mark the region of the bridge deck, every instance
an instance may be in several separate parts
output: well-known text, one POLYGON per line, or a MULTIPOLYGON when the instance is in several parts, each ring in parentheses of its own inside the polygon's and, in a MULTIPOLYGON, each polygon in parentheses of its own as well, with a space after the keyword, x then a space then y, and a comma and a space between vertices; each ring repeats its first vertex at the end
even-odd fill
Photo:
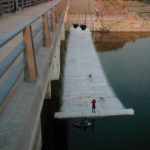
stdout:
POLYGON ((83 32, 79 27, 76 29, 71 29, 67 52, 65 68, 64 82, 63 89, 62 104, 60 112, 55 113, 55 118, 63 118, 86 117, 96 117, 103 116, 124 115, 130 115, 134 114, 133 109, 126 109, 115 95, 108 82, 105 76, 103 69, 99 60, 96 54, 92 40, 90 31, 87 29, 83 32), (91 101, 94 97, 97 101, 96 106, 96 113, 92 113, 91 105, 91 101), (91 77, 88 76, 91 74, 91 77))
MULTIPOLYGON (((20 25, 23 24, 43 11, 48 8, 56 1, 50 1, 38 5, 32 6, 32 7, 21 10, 9 16, 0 19, 0 35, 1 37, 7 33, 8 33, 15 29, 20 25)), ((16 48, 19 43, 23 40, 22 33, 19 33, 18 35, 11 40, 4 46, 1 48, 0 49, 0 62, 2 62, 7 55, 15 48, 16 48)), ((6 75, 1 78, 0 79, 0 85, 7 77, 7 75, 6 75)), ((34 28, 38 23, 39 25, 40 20, 39 20, 32 24, 32 28, 34 28)), ((11 69, 21 59, 19 58, 12 66, 9 70, 11 71, 11 69)), ((22 57, 21 55, 20 57, 22 57)))
POLYGON ((27 8, 24 9, 14 13, 14 14, 11 15, 4 18, 1 18, 0 21, 0 35, 2 35, 17 27, 20 24, 30 19, 35 16, 39 13, 48 8, 49 8, 50 5, 56 1, 47 1, 49 2, 45 2, 31 7, 27 8))

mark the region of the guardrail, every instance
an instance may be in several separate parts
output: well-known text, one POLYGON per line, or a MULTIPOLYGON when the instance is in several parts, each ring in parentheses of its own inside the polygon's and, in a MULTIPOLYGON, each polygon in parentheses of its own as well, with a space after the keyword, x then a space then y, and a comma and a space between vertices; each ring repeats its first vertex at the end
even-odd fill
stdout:
POLYGON ((31 19, 24 23, 19 25, 17 28, 7 33, 1 37, 0 38, 0 48, 3 48, 12 40, 19 34, 22 33, 23 42, 22 40, 0 63, 0 78, 2 78, 7 72, 7 77, 4 82, 0 85, 0 105, 1 107, 8 96, 10 92, 15 85, 21 74, 24 74, 24 78, 25 80, 36 81, 37 79, 37 74, 36 57, 37 49, 40 49, 41 46, 52 48, 56 42, 60 28, 61 26, 56 27, 57 23, 63 20, 66 10, 68 2, 68 0, 56 0, 50 7, 31 19), (17 59, 19 57, 20 57, 20 61, 15 66, 15 68, 8 72, 8 70, 13 64, 17 59), (51 34, 53 32, 55 32, 54 42, 52 45, 51 34), (34 28, 34 30, 32 26, 34 22, 38 22, 34 28))
POLYGON ((40 3, 42 3, 48 1, 53 1, 51 0, 0 0, 0 17, 3 16, 10 14, 18 10, 19 10, 32 6, 36 5, 40 3))
POLYGON ((3 14, 9 13, 14 11, 15 9, 15 1, 13 0, 1 0, 0 3, 0 16, 3 14))
POLYGON ((21 9, 35 5, 43 2, 49 1, 51 0, 15 0, 16 9, 19 10, 17 9, 21 9))

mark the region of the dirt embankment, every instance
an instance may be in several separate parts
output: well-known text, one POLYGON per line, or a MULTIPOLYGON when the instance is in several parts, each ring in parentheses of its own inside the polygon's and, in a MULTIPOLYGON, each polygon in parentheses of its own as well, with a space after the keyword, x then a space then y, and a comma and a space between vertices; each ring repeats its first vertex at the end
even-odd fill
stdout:
MULTIPOLYGON (((103 25, 96 21, 96 29, 99 30, 104 27, 110 31, 132 31, 130 32, 137 31, 143 31, 145 32, 150 31, 150 21, 144 20, 137 15, 136 13, 129 11, 128 7, 126 6, 124 1, 118 1, 106 0, 108 1, 102 0, 95 0, 95 4, 97 13, 98 13, 100 17, 101 15, 101 19, 103 23, 103 25)), ((132 2, 133 4, 138 2, 134 1, 136 2, 132 2)), ((136 8, 136 5, 135 6, 136 8)))
POLYGON ((112 15, 110 16, 119 15, 125 15, 129 13, 127 8, 125 7, 121 1, 105 0, 95 0, 95 4, 96 10, 100 15, 104 16, 108 16, 112 15))
MULTIPOLYGON (((86 25, 92 29, 97 30, 103 30, 103 29, 116 32, 124 31, 127 32, 150 32, 150 20, 145 20, 135 13, 136 12, 129 9, 129 5, 131 8, 129 1, 123 0, 116 1, 112 0, 71 0, 70 5, 70 7, 68 13, 68 22, 73 23, 77 23, 81 24, 85 23, 85 17, 86 19, 86 25)), ((137 9, 137 2, 138 4, 142 2, 132 1, 132 8, 137 9)))

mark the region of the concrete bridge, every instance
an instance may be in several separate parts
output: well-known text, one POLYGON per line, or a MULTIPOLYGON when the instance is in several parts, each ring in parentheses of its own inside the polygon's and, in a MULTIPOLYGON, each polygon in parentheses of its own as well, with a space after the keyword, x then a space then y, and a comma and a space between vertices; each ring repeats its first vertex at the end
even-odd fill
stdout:
POLYGON ((51 94, 51 80, 59 79, 60 71, 60 46, 61 40, 64 40, 64 27, 66 15, 67 10, 69 1, 67 0, 56 0, 51 2, 45 3, 45 7, 37 13, 38 6, 34 7, 32 11, 25 10, 12 16, 10 21, 12 21, 12 26, 18 22, 20 22, 19 18, 20 13, 22 13, 22 19, 27 17, 27 20, 8 32, 4 31, 9 28, 11 24, 5 20, 9 18, 4 18, 1 25, 3 28, 3 35, 0 38, 0 83, 0 150, 29 150, 34 149, 36 150, 41 149, 41 128, 40 117, 41 111, 45 97, 50 98, 51 94), (28 18, 30 15, 34 16, 30 19, 28 18), (7 26, 3 24, 7 22, 7 26), (16 19, 18 15, 18 20, 16 19))

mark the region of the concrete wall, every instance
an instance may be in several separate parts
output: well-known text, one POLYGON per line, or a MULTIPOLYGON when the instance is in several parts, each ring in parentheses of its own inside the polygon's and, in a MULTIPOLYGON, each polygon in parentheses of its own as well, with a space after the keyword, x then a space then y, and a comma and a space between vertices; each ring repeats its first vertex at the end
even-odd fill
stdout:
POLYGON ((55 80, 59 79, 60 71, 60 41, 61 41, 64 34, 64 26, 63 24, 61 31, 58 36, 58 40, 56 46, 53 46, 57 49, 54 51, 54 49, 52 48, 48 48, 42 47, 39 51, 38 55, 36 56, 38 75, 38 79, 34 82, 30 82, 24 81, 17 90, 12 99, 8 105, 7 109, 4 112, 1 117, 0 124, 0 150, 40 150, 41 148, 42 143, 41 138, 41 124, 40 119, 41 111, 43 104, 46 92, 48 87, 49 92, 51 95, 51 88, 50 84, 52 79, 56 79, 55 80), (53 63, 49 63, 51 59, 53 63), (54 52, 54 56, 53 54, 53 50, 54 52))
POLYGON ((60 76, 60 50, 61 40, 64 40, 65 38, 65 27, 63 22, 59 35, 59 36, 55 49, 54 55, 52 59, 53 60, 51 65, 50 68, 50 72, 49 76, 50 80, 49 80, 46 93, 45 98, 46 99, 50 99, 51 97, 51 81, 55 80, 59 80, 60 76))

